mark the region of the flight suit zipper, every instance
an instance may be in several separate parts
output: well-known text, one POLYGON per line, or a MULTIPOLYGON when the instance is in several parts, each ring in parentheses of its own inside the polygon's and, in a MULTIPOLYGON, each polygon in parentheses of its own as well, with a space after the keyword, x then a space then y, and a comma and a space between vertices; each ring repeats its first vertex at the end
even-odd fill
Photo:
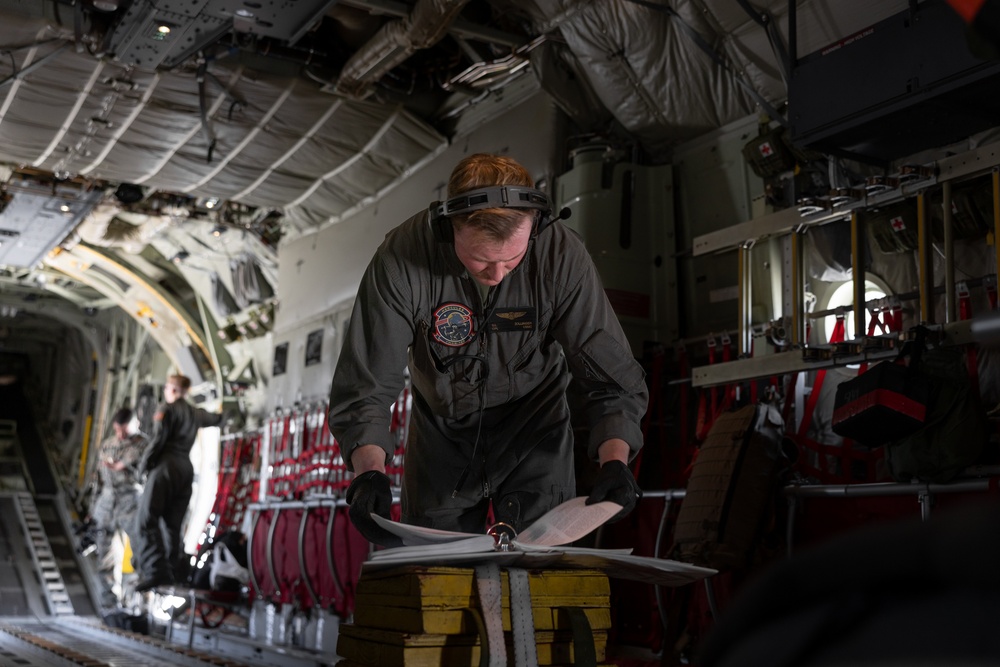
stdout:
MULTIPOLYGON (((481 324, 480 333, 481 339, 480 352, 484 360, 484 373, 481 379, 480 406, 480 421, 482 421, 485 408, 487 385, 489 374, 489 355, 488 322, 494 308, 499 286, 490 287, 484 299, 477 285, 473 284, 480 307, 481 324)), ((491 486, 488 476, 486 447, 482 445, 482 492, 484 500, 490 498, 491 486)), ((479 427, 480 435, 482 430, 481 422, 479 427)))

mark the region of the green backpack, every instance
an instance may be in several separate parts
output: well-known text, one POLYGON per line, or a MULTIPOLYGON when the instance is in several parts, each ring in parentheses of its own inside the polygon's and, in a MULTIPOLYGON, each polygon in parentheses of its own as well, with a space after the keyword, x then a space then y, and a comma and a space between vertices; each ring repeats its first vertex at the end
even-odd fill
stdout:
POLYGON ((919 358, 917 371, 925 377, 930 387, 930 396, 925 424, 913 434, 886 443, 885 457, 889 475, 898 482, 910 482, 914 480, 929 482, 945 482, 950 480, 966 467, 976 462, 982 453, 988 436, 985 412, 967 370, 964 348, 957 346, 945 347, 939 346, 924 350, 919 358))

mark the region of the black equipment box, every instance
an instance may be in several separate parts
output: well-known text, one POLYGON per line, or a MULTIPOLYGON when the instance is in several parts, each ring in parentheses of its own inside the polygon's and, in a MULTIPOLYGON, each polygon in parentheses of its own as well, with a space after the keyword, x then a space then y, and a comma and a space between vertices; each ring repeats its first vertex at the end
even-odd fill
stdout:
POLYGON ((840 384, 837 388, 831 428, 835 433, 871 447, 879 446, 912 433, 923 425, 927 417, 930 389, 924 376, 913 372, 909 367, 893 361, 882 361, 858 376, 840 384))
POLYGON ((796 145, 875 162, 886 162, 928 149, 953 143, 1000 123, 1000 62, 973 55, 963 20, 942 0, 926 0, 821 50, 794 61, 789 84, 789 116, 792 138, 796 145))

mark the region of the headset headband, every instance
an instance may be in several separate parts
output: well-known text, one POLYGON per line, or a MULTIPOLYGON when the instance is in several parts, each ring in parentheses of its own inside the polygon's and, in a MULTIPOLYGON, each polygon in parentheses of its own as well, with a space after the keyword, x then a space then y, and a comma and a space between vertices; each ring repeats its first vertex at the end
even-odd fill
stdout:
POLYGON ((538 190, 524 186, 508 185, 500 185, 472 190, 442 202, 435 202, 430 205, 430 217, 434 219, 468 213, 478 210, 490 208, 537 209, 546 214, 551 213, 551 204, 546 194, 538 190))

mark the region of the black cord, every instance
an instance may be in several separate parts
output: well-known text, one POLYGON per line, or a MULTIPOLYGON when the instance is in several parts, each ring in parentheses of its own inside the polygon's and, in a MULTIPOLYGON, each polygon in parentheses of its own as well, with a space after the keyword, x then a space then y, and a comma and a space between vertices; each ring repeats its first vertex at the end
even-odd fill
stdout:
POLYGON ((480 379, 479 392, 479 398, 480 402, 477 421, 477 429, 472 453, 468 463, 463 470, 453 490, 451 497, 455 498, 466 481, 476 458, 482 430, 482 426, 485 406, 485 393, 486 385, 489 373, 487 360, 484 356, 476 355, 462 355, 453 357, 446 362, 446 368, 461 360, 469 360, 481 362, 483 366, 483 373, 480 379))
MULTIPOLYGON (((485 405, 485 397, 486 387, 489 375, 489 368, 488 359, 484 354, 479 355, 457 355, 446 360, 443 365, 446 369, 460 360, 470 360, 482 363, 482 372, 479 388, 479 412, 477 422, 477 429, 472 452, 469 462, 463 470, 453 490, 451 497, 455 498, 466 481, 475 462, 481 436, 485 405)), ((493 300, 488 309, 484 312, 480 334, 485 345, 486 341, 488 323, 494 312, 498 302, 502 282, 495 287, 496 291, 493 295, 493 300)))

